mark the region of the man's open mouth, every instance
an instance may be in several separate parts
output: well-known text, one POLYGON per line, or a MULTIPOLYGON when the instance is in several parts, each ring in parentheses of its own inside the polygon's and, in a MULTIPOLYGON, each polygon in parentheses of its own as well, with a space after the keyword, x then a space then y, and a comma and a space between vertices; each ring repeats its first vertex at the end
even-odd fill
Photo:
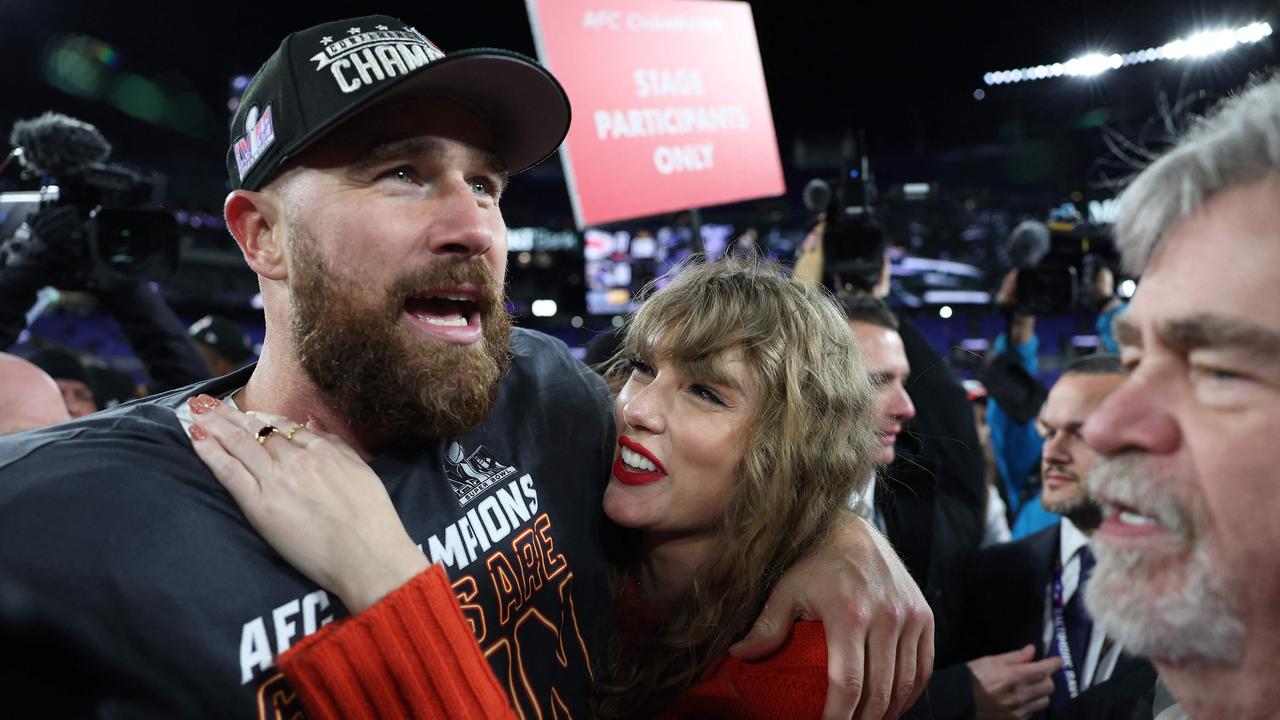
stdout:
POLYGON ((1103 522, 1100 531, 1106 536, 1134 538, 1152 536, 1162 536, 1172 531, 1155 512, 1149 513, 1141 509, 1112 501, 1100 500, 1099 502, 1103 510, 1103 522))
POLYGON ((439 339, 455 344, 469 344, 479 339, 482 333, 481 306, 477 290, 470 288, 456 288, 429 291, 411 296, 404 302, 404 311, 418 326, 439 339))
POLYGON ((1156 517, 1142 513, 1137 510, 1124 505, 1110 505, 1110 509, 1118 520, 1130 525, 1139 525, 1144 526, 1161 525, 1160 521, 1156 517))

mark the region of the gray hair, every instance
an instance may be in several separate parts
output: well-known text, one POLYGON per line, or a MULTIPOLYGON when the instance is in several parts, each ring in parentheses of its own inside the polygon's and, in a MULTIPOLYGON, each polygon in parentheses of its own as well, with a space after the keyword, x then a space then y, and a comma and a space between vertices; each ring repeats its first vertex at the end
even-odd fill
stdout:
POLYGON ((1115 233, 1127 272, 1141 274, 1164 234, 1177 222, 1199 211, 1212 196, 1227 189, 1257 181, 1272 173, 1280 173, 1280 73, 1269 79, 1257 82, 1243 92, 1225 100, 1206 116, 1198 120, 1176 146, 1140 173, 1119 197, 1115 233))
POLYGON ((1125 374, 1125 369, 1119 356, 1105 353, 1095 353, 1072 361, 1063 371, 1062 375, 1075 374, 1093 375, 1100 374, 1125 374))

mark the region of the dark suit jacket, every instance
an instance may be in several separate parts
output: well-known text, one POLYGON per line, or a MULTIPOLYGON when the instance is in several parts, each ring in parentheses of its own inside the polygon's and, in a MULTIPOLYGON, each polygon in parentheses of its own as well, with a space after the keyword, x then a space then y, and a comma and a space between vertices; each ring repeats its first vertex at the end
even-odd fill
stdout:
POLYGON ((967 394, 944 361, 908 319, 902 318, 899 331, 911 370, 906 389, 918 413, 899 437, 896 461, 880 474, 877 503, 885 517, 889 539, 926 595, 934 614, 940 636, 950 629, 943 593, 982 541, 986 494, 983 456, 967 394))
MULTIPOLYGON (((965 662, 975 658, 1017 650, 1030 643, 1036 648, 1035 659, 1044 658, 1044 614, 1046 589, 1050 584, 1059 551, 1060 525, 1056 524, 1019 541, 990 546, 980 551, 966 567, 964 585, 955 592, 950 613, 962 621, 946 656, 939 656, 925 696, 906 717, 944 719, 973 718, 972 684, 965 662)), ((1122 654, 1109 680, 1085 691, 1067 708, 1064 717, 1119 717, 1112 712, 1131 712, 1139 696, 1151 687, 1154 671, 1146 660, 1122 654)))
POLYGON ((1069 703, 1055 720, 1136 720, 1140 718, 1151 719, 1155 684, 1157 680, 1157 671, 1148 661, 1123 654, 1115 670, 1107 681, 1088 688, 1069 703))
MULTIPOLYGON (((895 462, 880 474, 876 502, 885 518, 888 538, 925 594, 935 616, 935 645, 940 656, 956 643, 951 638, 967 619, 951 611, 950 589, 960 587, 962 574, 982 540, 986 497, 984 460, 967 394, 947 365, 910 321, 902 317, 899 331, 912 373, 905 387, 918 413, 898 439, 895 462)), ((958 672, 937 675, 929 690, 941 698, 967 700, 968 716, 972 715, 971 681, 967 669, 961 664, 958 672)), ((917 705, 924 714, 904 717, 929 717, 928 694, 917 705)))
POLYGON ((1056 525, 1016 542, 994 545, 982 550, 967 563, 963 582, 953 585, 948 610, 956 622, 946 645, 939 644, 934 673, 923 696, 905 717, 913 719, 958 720, 973 717, 975 712, 971 675, 964 662, 980 657, 1012 651, 1031 643, 1037 648, 1037 658, 1042 654, 1045 589, 1049 581, 1058 547, 1059 529, 1056 525))
POLYGON ((1029 644, 1036 646, 1036 659, 1043 656, 1045 592, 1051 581, 1059 550, 1060 522, 1016 542, 993 545, 980 551, 970 564, 965 584, 958 601, 966 623, 957 637, 957 651, 964 660, 1015 650, 1029 644))

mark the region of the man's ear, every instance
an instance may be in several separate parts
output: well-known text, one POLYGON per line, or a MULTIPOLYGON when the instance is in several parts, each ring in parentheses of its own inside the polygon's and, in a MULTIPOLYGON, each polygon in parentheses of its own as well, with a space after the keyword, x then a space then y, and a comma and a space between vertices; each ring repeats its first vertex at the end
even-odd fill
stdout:
POLYGON ((228 195, 224 204, 224 215, 228 229, 238 244, 247 263, 253 271, 263 278, 271 280, 284 280, 288 275, 285 259, 285 228, 282 222, 278 198, 272 194, 245 190, 235 190, 228 195))

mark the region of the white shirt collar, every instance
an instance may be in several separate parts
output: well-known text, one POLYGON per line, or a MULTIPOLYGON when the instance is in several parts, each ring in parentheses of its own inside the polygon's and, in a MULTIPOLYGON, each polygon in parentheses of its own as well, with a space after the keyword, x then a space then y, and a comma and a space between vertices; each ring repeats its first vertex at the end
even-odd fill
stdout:
POLYGON ((1060 567, 1066 567, 1071 558, 1083 547, 1088 546, 1088 537, 1064 516, 1060 523, 1060 540, 1059 544, 1060 558, 1060 567))
MULTIPOLYGON (((185 434, 189 432, 194 420, 189 405, 185 402, 181 402, 174 411, 185 434)), ((234 399, 234 395, 244 388, 237 388, 221 398, 222 402, 232 409, 240 410, 234 399)))

